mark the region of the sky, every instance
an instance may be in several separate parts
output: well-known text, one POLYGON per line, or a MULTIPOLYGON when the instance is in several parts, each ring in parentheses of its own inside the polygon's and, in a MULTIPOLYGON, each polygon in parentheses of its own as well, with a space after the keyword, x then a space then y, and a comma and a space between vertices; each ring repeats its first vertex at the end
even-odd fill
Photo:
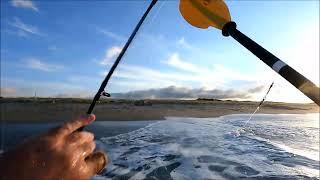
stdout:
MULTIPOLYGON (((35 95, 41 97, 78 97, 85 98, 93 96, 140 18, 151 1, 41 1, 19 0, 1 0, 1 96, 8 97, 31 97, 35 95)), ((271 82, 276 82, 267 99, 271 101, 292 102, 312 102, 310 100, 232 38, 222 36, 221 31, 213 28, 199 29, 188 24, 179 13, 179 1, 163 0, 157 3, 148 16, 112 77, 106 89, 112 96, 122 98, 175 98, 190 99, 202 97, 211 98, 261 101, 271 82)), ((238 29, 319 86, 319 1, 226 1, 231 14, 232 20, 236 22, 238 29)))

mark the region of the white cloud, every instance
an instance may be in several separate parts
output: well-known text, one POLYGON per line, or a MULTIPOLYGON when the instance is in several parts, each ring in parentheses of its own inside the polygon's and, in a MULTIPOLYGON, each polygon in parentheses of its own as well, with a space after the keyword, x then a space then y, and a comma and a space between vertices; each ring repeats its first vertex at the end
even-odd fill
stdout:
POLYGON ((192 49, 193 47, 186 41, 184 37, 180 38, 177 42, 178 45, 184 48, 188 49, 192 49))
POLYGON ((99 32, 107 36, 108 37, 118 41, 123 41, 125 38, 122 36, 108 30, 100 28, 97 28, 98 32, 99 32))
POLYGON ((107 65, 110 64, 113 59, 119 55, 122 49, 122 47, 120 46, 114 46, 106 50, 105 56, 101 61, 100 59, 99 64, 103 65, 107 65))
POLYGON ((167 59, 169 60, 163 62, 169 65, 178 69, 183 70, 190 72, 195 73, 203 72, 203 68, 197 67, 196 65, 186 62, 185 62, 180 58, 178 53, 174 53, 167 59))
MULTIPOLYGON (((116 77, 135 80, 155 81, 162 82, 170 82, 174 83, 174 82, 178 83, 180 81, 194 81, 198 80, 194 76, 185 74, 186 73, 166 72, 157 70, 146 67, 133 65, 123 64, 119 66, 119 70, 115 72, 114 76, 116 77)), ((104 72, 102 74, 104 75, 108 72, 104 72)))
POLYGON ((39 11, 38 7, 35 4, 35 3, 30 0, 12 0, 11 3, 12 6, 17 7, 25 8, 34 10, 35 11, 39 11))
POLYGON ((119 55, 122 49, 123 48, 118 46, 115 46, 111 47, 111 48, 107 50, 106 54, 106 58, 110 58, 108 59, 114 58, 114 57, 119 55))
MULTIPOLYGON (((231 60, 235 63, 225 63, 222 61, 208 61, 210 57, 217 57, 217 53, 210 53, 196 47, 192 47, 193 54, 204 52, 201 57, 205 58, 203 62, 195 56, 189 56, 188 60, 183 59, 185 54, 177 53, 176 45, 181 45, 180 47, 188 48, 190 44, 183 37, 177 41, 172 42, 165 39, 155 40, 157 37, 150 36, 150 40, 139 41, 142 45, 138 44, 140 48, 152 44, 157 45, 156 49, 158 54, 165 54, 169 52, 176 51, 161 62, 171 68, 159 67, 161 69, 146 67, 144 65, 136 66, 125 64, 121 64, 116 71, 114 75, 115 79, 110 82, 110 88, 116 92, 124 92, 134 90, 145 90, 149 88, 162 88, 172 86, 195 88, 203 87, 207 90, 214 89, 247 89, 254 86, 269 86, 272 81, 276 82, 267 99, 273 101, 296 102, 311 102, 307 97, 280 76, 274 72, 267 66, 260 62, 252 63, 252 67, 238 67, 239 61, 238 57, 228 55, 235 53, 226 52, 219 52, 219 57, 225 59, 231 60)), ((319 86, 319 27, 313 27, 294 36, 296 40, 292 42, 290 46, 286 46, 277 50, 272 50, 273 53, 301 73, 314 82, 319 86)), ((264 90, 263 92, 253 94, 251 100, 255 100, 260 101, 264 94, 264 90)), ((247 56, 253 56, 243 48, 243 57, 239 57, 240 59, 247 56)))
MULTIPOLYGON (((139 90, 147 88, 158 88, 166 86, 188 84, 187 82, 193 82, 197 80, 189 75, 173 72, 165 72, 153 69, 146 67, 125 64, 121 64, 115 72, 114 71, 113 77, 110 82, 109 87, 117 92, 125 91, 130 90, 139 90)), ((109 72, 104 70, 100 75, 104 76, 109 72)))
MULTIPOLYGON (((118 68, 113 75, 113 77, 118 78, 116 81, 112 82, 113 85, 122 86, 122 89, 137 90, 148 88, 162 88, 168 86, 181 86, 193 88, 197 88, 202 87, 206 89, 213 89, 215 88, 224 89, 228 88, 225 83, 232 81, 247 79, 244 75, 239 75, 240 73, 233 72, 232 70, 229 70, 221 65, 220 66, 216 66, 210 71, 205 67, 189 68, 183 68, 188 71, 180 72, 175 71, 170 71, 158 70, 146 67, 126 64, 121 64, 118 68)), ((104 76, 109 72, 105 71, 100 74, 104 76)), ((190 63, 190 67, 194 67, 196 66, 190 63)), ((181 64, 185 63, 181 59, 181 64)), ((177 65, 172 67, 178 67, 177 65)))
POLYGON ((232 69, 226 67, 220 64, 214 64, 212 67, 208 66, 200 66, 186 61, 182 59, 178 53, 174 53, 169 56, 169 58, 165 61, 162 62, 174 68, 177 70, 180 70, 185 71, 185 77, 191 76, 191 79, 196 79, 197 82, 201 83, 201 86, 206 88, 211 89, 217 86, 221 86, 221 87, 225 86, 225 84, 231 81, 238 81, 242 80, 249 81, 253 81, 258 80, 255 78, 248 74, 244 74, 236 71, 232 69))
POLYGON ((37 27, 30 25, 28 25, 22 22, 19 18, 15 17, 13 22, 9 22, 10 25, 18 29, 18 32, 17 33, 22 36, 26 36, 27 34, 31 34, 41 36, 45 35, 39 31, 37 27))
POLYGON ((131 91, 124 93, 113 93, 113 97, 119 98, 148 99, 158 99, 156 98, 165 99, 171 98, 176 99, 189 99, 204 98, 227 99, 241 99, 243 100, 251 98, 251 95, 255 93, 263 91, 263 87, 259 86, 258 87, 254 86, 248 89, 230 89, 222 90, 220 89, 206 90, 202 88, 191 88, 172 86, 168 87, 160 88, 155 89, 155 88, 145 90, 135 91, 131 91))
POLYGON ((59 70, 63 68, 64 67, 60 65, 50 64, 46 63, 38 59, 34 58, 30 58, 25 61, 25 67, 32 69, 34 69, 47 72, 51 72, 59 70))

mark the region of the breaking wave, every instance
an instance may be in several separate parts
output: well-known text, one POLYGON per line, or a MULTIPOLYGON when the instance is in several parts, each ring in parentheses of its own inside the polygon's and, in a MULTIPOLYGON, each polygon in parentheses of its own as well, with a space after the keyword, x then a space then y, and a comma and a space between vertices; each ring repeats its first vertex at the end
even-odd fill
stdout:
POLYGON ((250 115, 230 115, 217 118, 190 118, 170 117, 165 121, 160 121, 131 132, 111 137, 105 137, 97 141, 98 147, 104 149, 108 154, 111 161, 107 167, 100 176, 97 176, 93 179, 233 179, 237 178, 258 179, 270 179, 274 178, 287 179, 319 179, 319 114, 309 114, 307 115, 256 115, 244 128, 243 125, 250 115))

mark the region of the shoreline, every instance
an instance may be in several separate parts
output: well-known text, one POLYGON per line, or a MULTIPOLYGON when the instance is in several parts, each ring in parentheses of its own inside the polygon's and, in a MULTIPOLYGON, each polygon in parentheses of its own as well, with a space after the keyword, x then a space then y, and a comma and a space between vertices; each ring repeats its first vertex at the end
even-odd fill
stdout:
MULTIPOLYGON (((224 115, 237 114, 251 114, 257 107, 260 102, 242 101, 203 100, 129 100, 105 99, 98 102, 93 112, 97 117, 97 121, 144 121, 163 120, 167 117, 193 117, 198 118, 219 117, 224 115)), ((77 99, 40 98, 1 98, 1 122, 12 123, 27 123, 62 122, 70 120, 84 114, 89 106, 91 100, 77 99)), ((315 104, 284 103, 272 102, 265 102, 261 107, 257 114, 296 114, 319 113, 319 107, 315 104)))

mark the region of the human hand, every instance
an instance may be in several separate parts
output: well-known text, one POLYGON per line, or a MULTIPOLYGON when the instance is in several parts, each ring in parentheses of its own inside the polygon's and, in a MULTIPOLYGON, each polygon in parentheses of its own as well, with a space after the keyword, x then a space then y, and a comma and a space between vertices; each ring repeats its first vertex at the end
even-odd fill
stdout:
POLYGON ((86 117, 82 117, 70 122, 68 122, 61 126, 50 130, 44 134, 29 140, 18 146, 11 151, 5 152, 0 159, 0 179, 20 179, 18 180, 29 179, 39 180, 48 179, 71 180, 76 179, 83 180, 88 179, 92 176, 100 172, 104 168, 107 163, 107 156, 102 152, 93 152, 95 148, 94 135, 91 133, 83 131, 77 131, 79 128, 89 124, 95 120, 95 115, 89 115, 86 117))

